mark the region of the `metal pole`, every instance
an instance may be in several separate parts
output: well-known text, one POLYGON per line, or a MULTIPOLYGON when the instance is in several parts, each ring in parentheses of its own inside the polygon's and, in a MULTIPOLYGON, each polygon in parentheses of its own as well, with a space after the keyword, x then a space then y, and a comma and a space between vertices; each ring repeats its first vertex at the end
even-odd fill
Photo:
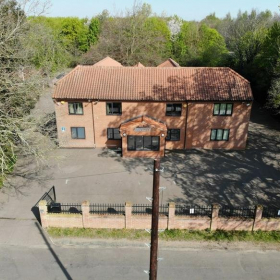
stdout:
POLYGON ((156 280, 157 278, 157 264, 158 242, 158 231, 159 209, 159 189, 160 167, 160 159, 155 159, 154 162, 154 166, 153 187, 153 191, 152 212, 151 242, 150 259, 150 275, 149 279, 152 280, 156 280))

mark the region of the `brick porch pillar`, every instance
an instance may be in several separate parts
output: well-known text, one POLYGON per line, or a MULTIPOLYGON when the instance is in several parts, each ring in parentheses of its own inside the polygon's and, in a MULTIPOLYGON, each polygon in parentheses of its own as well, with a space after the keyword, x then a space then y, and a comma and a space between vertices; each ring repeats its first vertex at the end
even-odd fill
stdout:
POLYGON ((168 213, 168 227, 166 228, 170 229, 174 229, 174 224, 175 220, 174 222, 175 216, 175 204, 174 202, 170 202, 169 204, 168 213))
POLYGON ((82 210, 82 215, 83 227, 85 228, 89 228, 89 221, 90 203, 89 201, 83 201, 81 206, 82 210))
POLYGON ((45 200, 41 200, 39 203, 39 210, 41 222, 41 226, 44 228, 47 228, 48 227, 47 218, 48 211, 47 206, 47 201, 45 200))
POLYGON ((212 230, 216 230, 217 228, 218 221, 219 211, 219 204, 215 203, 212 204, 212 208, 211 223, 210 228, 211 232, 212 230))
POLYGON ((129 229, 132 228, 132 203, 130 202, 126 202, 125 205, 125 228, 129 229))

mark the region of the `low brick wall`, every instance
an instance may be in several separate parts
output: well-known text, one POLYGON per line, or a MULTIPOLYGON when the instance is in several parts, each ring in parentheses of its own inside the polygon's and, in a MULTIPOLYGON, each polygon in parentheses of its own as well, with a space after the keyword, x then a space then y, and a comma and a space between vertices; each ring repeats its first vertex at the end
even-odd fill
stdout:
POLYGON ((176 217, 176 215, 174 219, 173 226, 168 228, 171 229, 181 229, 198 230, 202 230, 209 229, 211 225, 211 219, 207 217, 199 217, 201 216, 196 217, 184 216, 176 217))
MULTIPOLYGON (((261 230, 265 231, 280 230, 280 218, 262 218, 262 212, 263 210, 261 206, 256 206, 254 218, 226 217, 219 217, 219 207, 216 203, 212 205, 212 212, 210 217, 204 216, 182 215, 175 215, 175 204, 169 202, 168 215, 159 215, 159 229, 178 229, 201 230, 209 229, 212 230, 241 230, 250 231, 261 230)), ((111 228, 120 229, 124 228, 131 229, 147 229, 151 228, 151 215, 145 214, 132 214, 132 203, 125 203, 125 215, 107 214, 90 214, 90 203, 86 201, 82 203, 82 213, 74 214, 60 214, 48 213, 47 202, 43 200, 39 204, 39 208, 42 227, 81 228, 111 228)))

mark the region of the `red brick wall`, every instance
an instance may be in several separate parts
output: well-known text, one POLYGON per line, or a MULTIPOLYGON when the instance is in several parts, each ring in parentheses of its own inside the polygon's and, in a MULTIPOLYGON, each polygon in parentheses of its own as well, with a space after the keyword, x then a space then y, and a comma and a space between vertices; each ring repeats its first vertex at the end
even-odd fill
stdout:
POLYGON ((233 112, 232 116, 213 116, 214 102, 209 103, 203 102, 191 102, 188 107, 187 129, 186 136, 187 136, 186 145, 186 149, 194 148, 217 149, 217 148, 226 149, 245 149, 246 145, 248 128, 251 110, 251 105, 247 107, 246 103, 239 102, 235 102, 233 106, 233 112), (229 141, 210 141, 210 136, 211 130, 216 128, 230 129, 229 141))
POLYGON ((90 147, 94 147, 94 137, 93 124, 92 111, 92 107, 91 103, 83 102, 83 109, 84 115, 69 115, 68 108, 68 102, 63 103, 63 104, 59 102, 58 104, 55 104, 55 110, 57 122, 58 138, 60 147, 75 148, 79 148, 84 147, 88 148, 90 147), (71 127, 85 127, 85 139, 71 139, 71 127), (66 131, 62 133, 62 127, 65 127, 66 131))
MULTIPOLYGON (((246 103, 238 102, 234 103, 232 116, 213 116, 213 112, 214 102, 191 102, 187 104, 183 103, 181 117, 166 116, 166 102, 122 102, 122 115, 118 116, 110 115, 106 115, 106 101, 95 101, 91 103, 83 101, 84 115, 68 115, 68 102, 55 106, 57 120, 58 136, 60 147, 107 147, 116 146, 121 147, 123 140, 107 140, 107 128, 118 128, 122 122, 140 115, 147 115, 160 120, 166 122, 168 129, 175 128, 180 129, 180 141, 166 141, 165 149, 201 148, 210 149, 214 148, 229 149, 244 149, 246 145, 251 106, 246 106, 246 103), (210 141, 210 133, 212 128, 219 128, 230 129, 229 141, 210 141), (71 134, 70 127, 85 127, 86 139, 71 139, 71 134), (60 131, 62 127, 66 128, 65 132, 60 131), (186 126, 186 117, 187 119, 187 130, 185 130, 186 126), (93 126, 96 130, 94 136, 93 126)), ((134 156, 139 156, 139 152, 131 152, 130 154, 134 156)), ((153 158, 155 153, 151 152, 153 158)))
MULTIPOLYGON (((186 114, 186 108, 182 105, 182 112, 181 116, 177 117, 170 116, 166 116, 166 102, 122 102, 122 115, 118 116, 110 115, 106 115, 106 102, 101 101, 97 103, 93 103, 94 113, 94 119, 96 138, 96 147, 103 147, 109 144, 116 144, 117 141, 107 140, 107 127, 115 128, 119 127, 121 123, 127 120, 137 116, 143 115, 147 115, 162 121, 166 123, 168 128, 176 128, 181 129, 181 137, 180 141, 166 141, 166 149, 183 149, 184 147, 185 124, 186 114)), ((118 144, 121 145, 121 139, 118 144)))
POLYGON ((71 228, 83 228, 82 215, 80 214, 47 214, 46 217, 46 223, 47 227, 52 227, 71 228))
POLYGON ((253 229, 253 227, 254 219, 240 219, 232 217, 233 218, 218 218, 218 220, 217 229, 226 230, 242 230, 249 231, 253 229))
POLYGON ((173 224, 172 228, 170 227, 167 229, 183 229, 198 230, 202 230, 209 229, 210 227, 211 219, 206 217, 198 217, 182 216, 180 217, 176 216, 175 218, 174 216, 173 224))

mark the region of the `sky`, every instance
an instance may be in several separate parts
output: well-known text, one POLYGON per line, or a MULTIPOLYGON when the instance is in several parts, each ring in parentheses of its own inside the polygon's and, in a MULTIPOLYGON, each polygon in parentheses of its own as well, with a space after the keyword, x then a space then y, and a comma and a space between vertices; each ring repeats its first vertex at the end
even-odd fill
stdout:
MULTIPOLYGON (((273 12, 279 12, 280 0, 147 0, 142 2, 148 3, 152 5, 153 12, 160 14, 164 13, 169 16, 176 14, 186 20, 200 20, 211 13, 215 12, 217 17, 224 17, 229 11, 233 17, 235 16, 239 10, 244 11, 250 11, 254 8, 260 11, 269 10, 273 12)), ((90 18, 100 13, 106 8, 113 15, 133 6, 134 0, 51 0, 51 6, 45 16, 58 17, 74 16, 82 18, 86 17, 90 18)))

